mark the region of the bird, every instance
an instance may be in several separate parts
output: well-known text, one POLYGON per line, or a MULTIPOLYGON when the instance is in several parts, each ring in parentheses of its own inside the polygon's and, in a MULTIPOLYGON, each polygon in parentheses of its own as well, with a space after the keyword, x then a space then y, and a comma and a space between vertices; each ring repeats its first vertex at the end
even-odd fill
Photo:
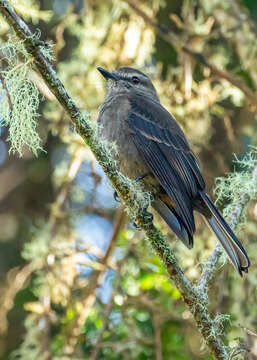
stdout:
POLYGON ((99 66, 97 69, 107 81, 107 92, 104 100, 100 107, 97 121, 99 138, 115 144, 118 150, 116 155, 117 165, 120 172, 127 177, 136 181, 140 181, 143 190, 151 192, 153 199, 151 206, 163 219, 174 233, 190 250, 193 246, 193 236, 195 232, 195 226, 194 211, 199 212, 209 225, 220 242, 238 273, 242 276, 242 272, 248 272, 250 262, 247 253, 231 228, 220 213, 205 190, 205 184, 196 155, 193 152, 179 124, 175 119, 161 104, 155 88, 148 76, 139 70, 125 66, 111 72, 99 66))

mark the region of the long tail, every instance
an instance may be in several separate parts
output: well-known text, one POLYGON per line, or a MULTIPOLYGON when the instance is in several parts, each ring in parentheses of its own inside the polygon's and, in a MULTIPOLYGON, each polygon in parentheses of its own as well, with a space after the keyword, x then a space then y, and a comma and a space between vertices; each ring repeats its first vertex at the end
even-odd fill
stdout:
POLYGON ((250 262, 246 252, 242 245, 230 227, 226 222, 212 202, 207 194, 203 192, 200 192, 200 195, 204 203, 211 213, 213 215, 210 217, 205 216, 207 221, 219 240, 221 244, 227 253, 232 263, 242 277, 242 271, 248 272, 248 267, 250 266, 250 262))

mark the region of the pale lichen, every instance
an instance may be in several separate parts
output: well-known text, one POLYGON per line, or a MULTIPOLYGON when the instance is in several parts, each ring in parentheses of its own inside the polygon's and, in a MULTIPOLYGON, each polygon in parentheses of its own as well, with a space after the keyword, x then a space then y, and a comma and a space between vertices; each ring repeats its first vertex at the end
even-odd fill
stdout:
POLYGON ((252 148, 250 152, 244 157, 240 160, 236 155, 234 161, 236 170, 225 177, 221 177, 216 179, 215 195, 216 195, 216 203, 226 203, 223 213, 227 220, 235 226, 236 225, 244 224, 245 220, 245 208, 243 205, 240 214, 240 221, 234 224, 233 220, 234 214, 239 206, 241 210, 241 204, 245 203, 245 202, 255 198, 257 189, 257 171, 255 170, 257 163, 257 157, 256 148, 252 148))
MULTIPOLYGON (((30 80, 30 73, 34 58, 29 55, 25 48, 24 42, 15 38, 11 38, 8 42, 0 44, 0 51, 2 55, 2 60, 8 65, 1 72, 0 91, 1 95, 0 108, 0 114, 2 119, 1 126, 7 126, 9 130, 10 152, 15 153, 22 156, 25 145, 36 155, 40 149, 42 151, 40 137, 37 131, 39 114, 38 110, 40 102, 40 95, 36 85, 30 80)), ((48 48, 45 52, 51 53, 48 48)))

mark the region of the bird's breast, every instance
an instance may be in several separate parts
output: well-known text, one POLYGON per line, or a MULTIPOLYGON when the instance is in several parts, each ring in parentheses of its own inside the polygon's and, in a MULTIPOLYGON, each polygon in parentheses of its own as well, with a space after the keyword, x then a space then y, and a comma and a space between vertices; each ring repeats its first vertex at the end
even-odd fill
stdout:
MULTIPOLYGON (((103 105, 100 109, 98 120, 99 128, 98 132, 100 137, 117 146, 117 154, 113 154, 118 163, 119 170, 126 176, 132 179, 135 179, 140 176, 150 172, 149 168, 134 144, 131 132, 128 126, 127 120, 130 109, 130 104, 127 98, 121 97, 123 98, 118 98, 103 105)), ((150 186, 150 182, 152 187, 158 184, 152 176, 148 176, 144 181, 150 186)), ((151 191, 154 189, 148 189, 151 191)))

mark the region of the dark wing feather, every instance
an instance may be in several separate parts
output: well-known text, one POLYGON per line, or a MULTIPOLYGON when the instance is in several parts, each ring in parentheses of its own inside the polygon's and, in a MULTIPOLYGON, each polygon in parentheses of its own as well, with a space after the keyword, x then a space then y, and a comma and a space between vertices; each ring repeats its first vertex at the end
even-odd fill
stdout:
POLYGON ((150 140, 144 135, 137 131, 136 134, 132 134, 135 145, 144 158, 146 162, 163 188, 175 203, 176 205, 175 210, 178 215, 180 219, 184 224, 190 235, 194 234, 195 228, 192 204, 190 198, 186 192, 186 189, 183 182, 178 175, 172 168, 169 163, 165 155, 164 155, 157 142, 150 140))
POLYGON ((130 99, 131 105, 131 110, 128 117, 128 123, 134 143, 138 150, 142 155, 155 176, 163 188, 175 203, 175 211, 191 236, 192 236, 195 230, 195 226, 193 212, 193 201, 198 195, 200 189, 204 189, 205 185, 196 160, 194 155, 191 151, 182 131, 176 122, 168 112, 159 104, 140 97, 134 97, 130 99))
POLYGON ((205 183, 195 156, 191 150, 183 132, 176 121, 168 111, 159 103, 149 100, 145 97, 137 95, 130 97, 131 109, 130 116, 135 116, 135 125, 140 132, 150 139, 157 142, 171 163, 180 175, 182 180, 184 181, 188 192, 192 193, 193 197, 196 197, 199 189, 203 190, 205 187, 205 183))

